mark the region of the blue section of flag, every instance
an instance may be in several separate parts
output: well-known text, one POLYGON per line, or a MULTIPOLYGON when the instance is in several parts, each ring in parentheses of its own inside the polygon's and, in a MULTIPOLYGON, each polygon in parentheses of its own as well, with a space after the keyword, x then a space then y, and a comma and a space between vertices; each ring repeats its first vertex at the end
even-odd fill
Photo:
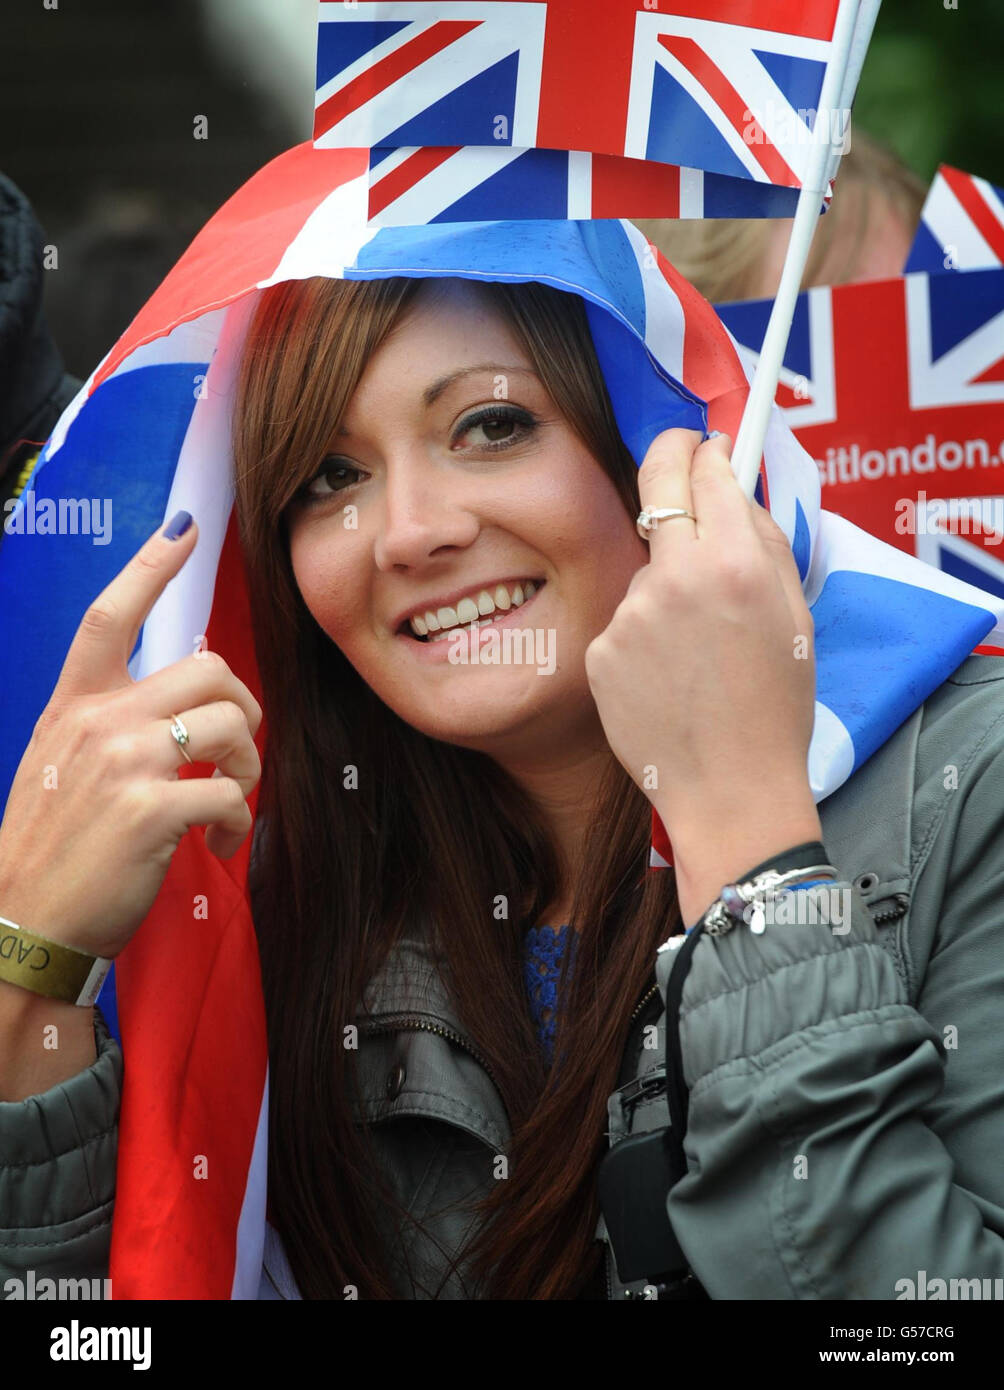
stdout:
POLYGON ((795 504, 795 518, 794 533, 792 541, 792 550, 800 578, 804 581, 809 569, 811 554, 811 538, 808 524, 801 504, 796 497, 795 504))
MULTIPOLYGON (((716 311, 727 327, 740 343, 756 352, 760 351, 774 301, 761 299, 715 305, 716 311)), ((802 292, 797 299, 790 332, 784 355, 784 367, 810 380, 812 379, 812 364, 809 301, 807 292, 802 292)))
POLYGON ((932 361, 936 361, 1004 309, 1004 277, 999 268, 969 271, 952 277, 933 276, 928 279, 930 309, 932 361))
POLYGON ((697 168, 713 167, 719 173, 750 179, 749 172, 703 109, 665 69, 657 65, 654 70, 651 117, 645 158, 697 168))
POLYGON ((798 57, 782 53, 759 50, 753 50, 755 56, 775 82, 794 111, 807 113, 803 117, 810 129, 814 129, 817 108, 826 66, 825 62, 798 57))
POLYGON ((317 71, 317 88, 321 87, 364 55, 409 25, 412 21, 370 21, 348 22, 321 22, 318 26, 317 71))
POLYGON ((568 215, 568 153, 563 151, 530 149, 487 178, 432 220, 436 222, 458 222, 484 219, 507 214, 510 209, 518 208, 522 216, 544 219, 562 219, 568 215))
POLYGON ((658 434, 669 428, 686 428, 707 433, 707 406, 679 383, 671 382, 668 376, 659 377, 653 369, 651 357, 636 336, 608 313, 587 301, 587 315, 596 353, 609 393, 620 435, 639 468, 649 448, 658 434))
POLYGON ((817 698, 837 716, 850 734, 855 754, 855 769, 871 756, 992 630, 995 620, 991 607, 978 608, 930 590, 878 575, 841 570, 830 573, 811 609, 814 622, 817 687, 817 698))
POLYGON ((622 226, 618 221, 498 221, 381 228, 359 251, 354 266, 346 268, 345 277, 351 279, 382 278, 395 275, 444 276, 487 280, 540 281, 565 289, 572 288, 599 303, 615 307, 642 336, 645 331, 645 294, 636 257, 622 226))
MULTIPOLYGON (((709 218, 794 217, 799 190, 755 182, 747 178, 740 179, 718 174, 706 172, 703 183, 703 217, 709 218)), ((826 212, 826 203, 821 209, 826 212)))
POLYGON ((121 1046, 122 1042, 118 1015, 115 970, 113 965, 100 991, 96 1002, 100 1009, 110 1033, 121 1046))
POLYGON ((955 552, 945 547, 939 547, 939 564, 941 569, 959 579, 996 595, 1004 600, 1004 582, 998 577, 976 563, 970 563, 955 552))
POLYGON ((387 146, 458 145, 457 132, 462 130, 466 136, 462 143, 502 146, 511 145, 519 60, 519 54, 513 53, 455 89, 383 138, 381 144, 387 146), (475 129, 471 123, 472 112, 489 111, 484 130, 475 129), (504 128, 496 124, 499 115, 505 118, 504 135, 495 135, 504 128))
POLYGON ((935 274, 958 270, 954 264, 945 266, 946 250, 923 220, 919 226, 904 269, 904 273, 923 272, 935 274))
MULTIPOLYGON (((206 365, 189 363, 143 367, 107 381, 80 411, 63 446, 50 458, 41 460, 33 475, 34 510, 44 498, 94 500, 103 504, 98 516, 107 515, 106 499, 112 499, 110 542, 96 545, 90 535, 10 534, 15 517, 12 512, 0 551, 0 601, 6 651, 18 653, 21 665, 17 681, 0 680, 0 724, 8 733, 0 743, 0 802, 4 802, 35 722, 49 700, 67 652, 86 607, 131 558, 162 520, 182 443, 195 405, 195 377, 206 365), (44 614, 29 599, 34 594, 45 595, 44 614)), ((27 495, 18 502, 28 517, 27 495)))

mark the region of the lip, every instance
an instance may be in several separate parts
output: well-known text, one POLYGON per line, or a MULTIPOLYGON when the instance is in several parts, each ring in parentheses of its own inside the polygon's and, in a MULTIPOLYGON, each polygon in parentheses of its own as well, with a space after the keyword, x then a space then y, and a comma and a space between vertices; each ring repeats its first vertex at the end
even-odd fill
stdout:
MULTIPOLYGON (((449 654, 454 647, 449 638, 434 642, 422 642, 405 632, 395 633, 395 641, 406 645, 413 658, 420 662, 432 664, 448 662, 449 654)), ((512 608, 500 619, 475 630, 475 637, 488 631, 523 625, 522 614, 534 605, 548 586, 546 580, 527 601, 518 607, 512 608)), ((453 631, 467 631, 469 643, 471 638, 470 624, 459 624, 453 631)), ((461 597, 470 590, 459 590, 461 597)))
POLYGON ((510 587, 529 578, 537 582, 535 575, 527 570, 478 584, 468 584, 423 602, 415 603, 399 612, 396 617, 392 617, 389 625, 394 636, 400 635, 398 631, 415 612, 436 611, 442 607, 454 607, 463 597, 478 593, 483 589, 492 594, 497 585, 502 584, 510 587))

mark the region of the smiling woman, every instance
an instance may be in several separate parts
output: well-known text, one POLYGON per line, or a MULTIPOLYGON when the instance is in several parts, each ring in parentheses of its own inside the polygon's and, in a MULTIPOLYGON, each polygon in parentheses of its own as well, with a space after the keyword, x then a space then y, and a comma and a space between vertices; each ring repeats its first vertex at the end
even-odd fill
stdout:
MULTIPOLYGON (((272 1182, 274 1216, 302 1293, 322 1297, 361 1280, 357 1253, 364 1251, 369 1292, 401 1290, 401 1275, 381 1260, 375 1213, 399 1202, 351 1115, 356 1052, 326 1043, 358 1014, 365 989, 402 937, 423 923, 460 1020, 493 1074, 513 1129, 506 1181, 483 1186, 476 1244, 463 1251, 462 1279, 492 1297, 569 1296, 596 1265, 594 1168, 603 1143, 604 1115, 635 1005, 650 987, 652 952, 676 914, 669 876, 645 876, 652 806, 609 750, 585 672, 585 649, 607 624, 648 551, 637 534, 638 472, 619 435, 579 298, 544 286, 395 279, 369 282, 311 280, 266 291, 249 332, 234 411, 236 491, 273 742, 261 789, 260 818, 271 828, 258 845, 253 888, 269 1015, 274 1123, 284 1136, 272 1182), (557 631, 558 673, 543 681, 532 664, 458 665, 401 629, 416 612, 446 624, 465 595, 490 597, 500 589, 517 605, 504 618, 557 631), (557 1040, 578 1062, 547 1075, 535 1042, 521 964, 522 930, 552 921, 559 903, 571 908, 582 960, 606 963, 569 979, 557 1040), (302 1106, 303 1087, 336 1099, 321 1112, 302 1106), (359 770, 346 791, 346 766, 359 770)), ((452 1289, 463 1242, 455 1238, 436 1287, 452 1289)), ((442 1212, 425 1213, 432 1246, 444 1240, 442 1212)))
MULTIPOLYGON (((747 389, 732 345, 711 309, 623 223, 472 224, 365 232, 328 279, 341 213, 325 198, 332 222, 292 264, 322 276, 261 288, 258 261, 221 314, 215 275, 200 309, 170 285, 157 352, 173 352, 166 413, 152 389, 147 341, 64 423, 51 459, 67 479, 89 478, 108 439, 129 439, 117 497, 135 497, 136 448, 121 428, 124 390, 135 388, 188 510, 171 517, 90 603, 19 765, 0 832, 0 1193, 0 1270, 22 1271, 50 1250, 47 1272, 99 1277, 109 1267, 109 1219, 146 1287, 217 1297, 239 1288, 258 1298, 893 1298, 918 1270, 940 1281, 1004 1274, 1000 883, 1004 881, 1004 677, 992 658, 968 655, 1002 616, 1001 602, 886 546, 820 508, 816 468, 776 417, 767 438, 765 479, 780 526, 735 483, 724 426, 747 389), (479 643, 522 630, 555 633, 559 658, 544 681, 531 662, 451 662, 452 636, 479 643), (115 1187, 123 1054, 91 1012, 94 979, 121 953, 130 1066, 115 1187), (208 882, 214 896, 201 938, 214 972, 179 963, 173 926, 208 882), (238 1178, 243 1207, 191 1177, 192 1151, 238 1178), (241 1106, 240 1143, 207 1131, 212 1095, 241 1106), (30 969, 35 941, 66 973, 48 998, 30 969), (672 871, 648 873, 654 812, 671 845, 672 871), (191 362, 218 345, 193 413, 191 362), (190 653, 211 598, 217 649, 190 653), (269 1125, 260 1122, 265 1059, 258 961, 267 1015, 269 1125), (257 1178, 268 1139, 268 1210, 257 1178), (57 1017, 61 1049, 38 1042, 57 1017), (139 632, 149 672, 133 678, 139 632), (233 495, 238 534, 221 535, 233 495)), ((260 234, 257 193, 247 237, 226 214, 213 269, 260 234)), ((62 572, 28 551, 47 602, 62 572)), ((29 538, 10 536, 0 560, 13 575, 29 538)))

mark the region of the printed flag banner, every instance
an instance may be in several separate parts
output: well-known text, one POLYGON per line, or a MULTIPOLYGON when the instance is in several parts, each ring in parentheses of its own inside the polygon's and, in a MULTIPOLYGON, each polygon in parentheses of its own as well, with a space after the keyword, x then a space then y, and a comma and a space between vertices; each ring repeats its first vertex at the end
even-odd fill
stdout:
MULTIPOLYGON (((625 221, 505 221, 375 229, 346 215, 368 173, 358 151, 315 151, 308 143, 283 155, 261 171, 216 214, 63 414, 12 514, 0 553, 0 597, 10 647, 25 659, 0 685, 5 794, 85 608, 158 524, 183 507, 199 521, 200 539, 192 557, 153 607, 129 666, 138 680, 206 645, 219 653, 259 696, 243 567, 234 521, 230 418, 235 378, 249 318, 264 287, 313 276, 368 280, 396 275, 544 283, 582 298, 621 434, 639 465, 656 434, 672 426, 736 431, 749 386, 744 363, 712 307, 625 221), (106 544, 87 534, 58 535, 27 521, 71 498, 106 499, 114 521, 106 544)), ((266 1231, 267 1047, 258 957, 246 886, 249 845, 226 863, 215 859, 198 828, 183 837, 157 901, 114 969, 125 1068, 111 1265, 117 1298, 254 1298, 258 1293, 266 1231), (208 896, 212 912, 195 923, 201 945, 198 979, 178 944, 198 894, 208 896), (192 1154, 204 1156, 212 1182, 192 1182, 192 1154)), ((819 472, 776 410, 766 442, 760 494, 790 541, 815 621, 818 695, 808 774, 819 801, 839 787, 990 632, 1004 632, 1004 600, 885 544, 820 506, 819 472)), ((268 709, 257 742, 268 760, 268 709)), ((182 776, 207 775, 208 767, 185 767, 182 776)))
MULTIPOLYGON (((837 12, 837 0, 479 0, 360 0, 359 4, 320 3, 314 137, 317 148, 434 148, 481 147, 496 153, 536 149, 652 161, 793 191, 800 188, 814 144, 825 134, 840 153, 849 137, 846 120, 879 0, 861 0, 836 130, 816 129, 816 115, 837 12)), ((741 212, 703 215, 792 215, 764 212, 762 199, 736 191, 731 197, 747 204, 741 212)), ((642 216, 623 203, 616 215, 642 216)), ((634 171, 624 167, 618 177, 629 181, 634 171)))
MULTIPOLYGON (((401 225, 508 218, 583 219, 622 216, 645 218, 794 217, 798 190, 670 165, 609 155, 537 148, 462 146, 375 148, 369 156, 369 184, 366 214, 373 225, 401 225)), ((828 190, 822 203, 825 212, 832 194, 828 190)))
POLYGON ((932 273, 992 268, 1004 265, 1004 189, 997 188, 985 180, 941 164, 927 195, 921 215, 921 222, 904 268, 905 272, 922 271, 932 273))
MULTIPOLYGON (((882 281, 810 289, 800 295, 776 397, 792 430, 817 463, 824 505, 895 546, 1004 598, 1004 270, 976 270, 957 275, 915 273, 882 281)), ((719 315, 753 362, 763 339, 772 300, 718 305, 719 315)))

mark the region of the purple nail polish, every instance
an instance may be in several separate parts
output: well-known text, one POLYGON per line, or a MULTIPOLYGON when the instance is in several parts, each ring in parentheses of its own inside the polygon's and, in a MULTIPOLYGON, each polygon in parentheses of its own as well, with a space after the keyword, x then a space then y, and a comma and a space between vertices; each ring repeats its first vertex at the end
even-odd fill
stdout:
POLYGON ((162 532, 162 537, 173 540, 177 539, 187 531, 192 523, 193 517, 188 511, 181 510, 174 515, 162 532))

